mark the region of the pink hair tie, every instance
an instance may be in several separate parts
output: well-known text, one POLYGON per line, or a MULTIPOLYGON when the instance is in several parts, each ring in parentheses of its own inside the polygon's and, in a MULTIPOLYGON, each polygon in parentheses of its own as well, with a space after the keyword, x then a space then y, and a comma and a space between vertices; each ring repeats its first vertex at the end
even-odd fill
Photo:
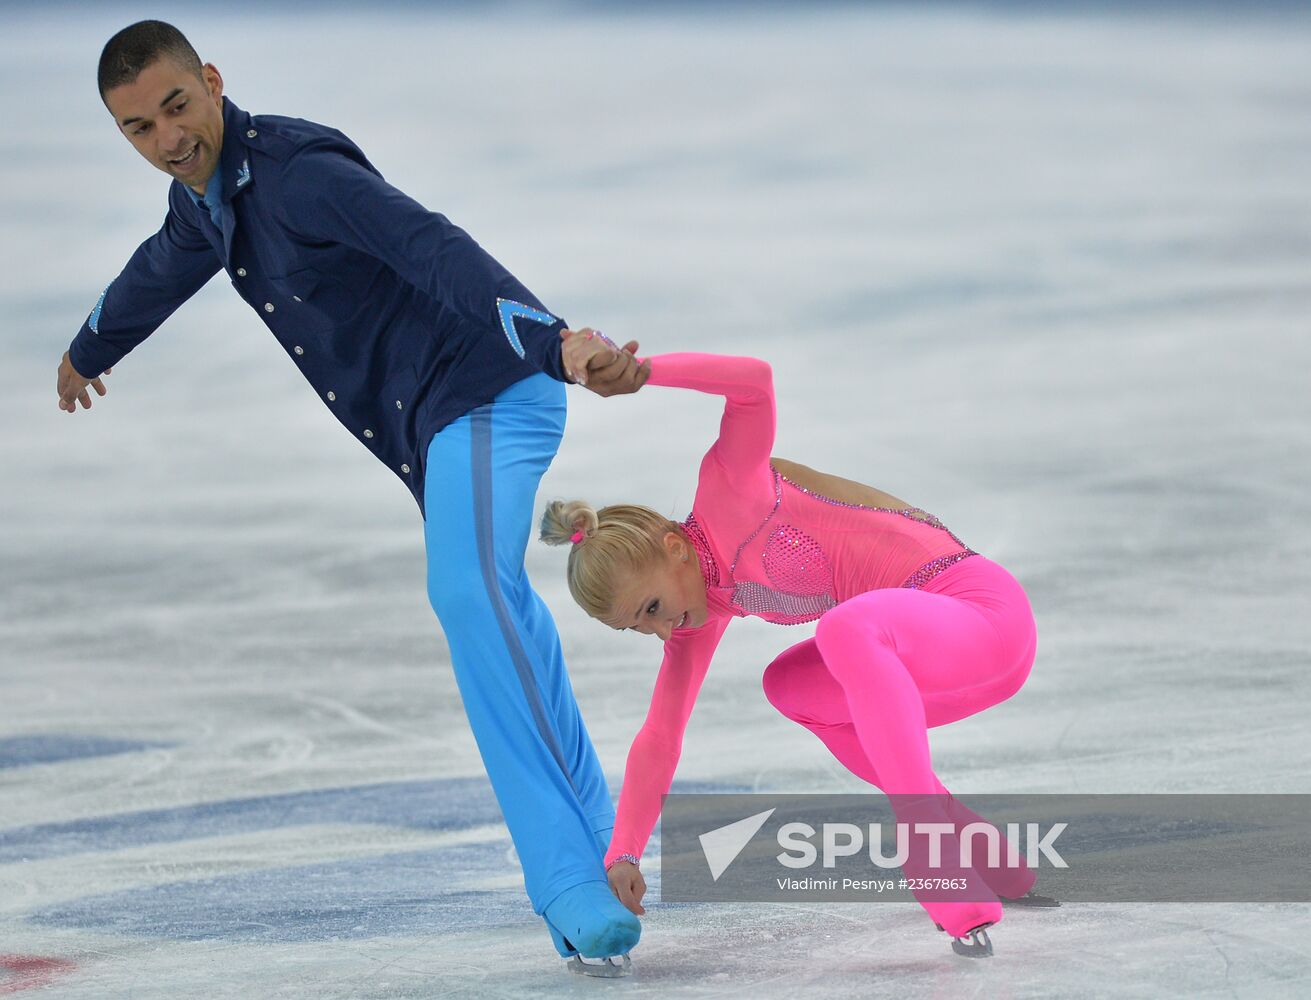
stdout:
POLYGON ((572 543, 576 545, 583 541, 585 537, 585 533, 582 529, 578 529, 571 537, 572 543))

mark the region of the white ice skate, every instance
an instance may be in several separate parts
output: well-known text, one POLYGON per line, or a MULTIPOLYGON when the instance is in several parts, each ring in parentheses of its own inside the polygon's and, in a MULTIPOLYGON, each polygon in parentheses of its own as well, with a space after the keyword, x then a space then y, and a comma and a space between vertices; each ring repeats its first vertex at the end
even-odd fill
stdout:
POLYGON ((1003 896, 998 896, 1004 906, 1013 906, 1043 908, 1052 908, 1061 906, 1060 901, 1054 898, 1036 893, 1032 889, 1023 896, 1014 898, 1003 896))
POLYGON ((951 944, 953 951, 957 954, 965 957, 976 958, 992 957, 994 953, 992 944, 986 930, 990 924, 984 924, 969 930, 965 936, 953 938, 951 944))
MULTIPOLYGON (((987 933, 986 928, 991 927, 992 923, 985 923, 969 930, 964 936, 952 938, 951 946, 955 953, 964 957, 977 958, 993 957, 994 951, 990 938, 987 933)), ((939 923, 934 923, 939 931, 945 932, 945 928, 939 923)))

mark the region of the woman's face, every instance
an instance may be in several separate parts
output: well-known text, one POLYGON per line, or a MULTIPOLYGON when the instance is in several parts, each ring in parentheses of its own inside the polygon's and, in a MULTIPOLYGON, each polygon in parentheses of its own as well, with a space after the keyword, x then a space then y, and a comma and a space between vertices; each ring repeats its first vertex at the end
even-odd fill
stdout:
POLYGON ((613 628, 656 635, 666 642, 674 630, 698 628, 706 623, 708 616, 705 585, 693 547, 678 533, 668 532, 663 540, 664 556, 653 565, 618 582, 609 616, 601 619, 613 628))

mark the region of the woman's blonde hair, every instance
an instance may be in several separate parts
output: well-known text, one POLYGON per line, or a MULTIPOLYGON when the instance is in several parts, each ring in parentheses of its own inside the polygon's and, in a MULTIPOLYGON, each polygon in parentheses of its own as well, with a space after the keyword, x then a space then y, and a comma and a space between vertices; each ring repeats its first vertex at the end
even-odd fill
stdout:
POLYGON ((610 505, 598 511, 583 500, 554 501, 547 505, 541 520, 540 540, 550 545, 571 545, 567 568, 568 587, 575 601, 593 618, 603 618, 612 613, 614 593, 620 580, 642 572, 665 556, 663 538, 670 530, 682 534, 677 523, 648 507, 630 504, 610 505))

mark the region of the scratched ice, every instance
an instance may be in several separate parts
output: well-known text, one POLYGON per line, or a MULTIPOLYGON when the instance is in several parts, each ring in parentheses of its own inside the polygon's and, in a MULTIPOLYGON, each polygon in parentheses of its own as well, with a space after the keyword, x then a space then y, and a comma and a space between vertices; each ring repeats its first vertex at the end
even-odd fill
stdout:
MULTIPOLYGON (((1311 20, 1295 6, 1175 5, 1152 17, 1125 5, 728 5, 282 6, 170 6, 243 107, 328 121, 355 137, 389 178, 473 232, 557 312, 653 350, 759 353, 776 365, 780 454, 877 485, 935 512, 974 548, 1010 566, 1033 595, 1042 639, 1033 678, 1010 703, 932 735, 936 767, 957 791, 1308 791, 1311 503, 1311 336, 1311 20)), ((955 958, 914 905, 651 905, 632 980, 600 984, 568 975, 528 907, 424 595, 420 522, 407 493, 339 428, 224 281, 205 289, 109 377, 111 395, 74 419, 54 408, 54 366, 83 315, 162 212, 164 184, 115 133, 91 86, 98 48, 137 8, 6 5, 0 45, 0 235, 2 531, 0 544, 0 993, 69 998, 645 996, 1303 996, 1311 994, 1307 906, 1078 905, 1008 914, 987 964, 955 958)), ((860 788, 807 733, 771 712, 758 686, 762 666, 806 632, 744 621, 731 628, 689 729, 680 776, 693 788, 850 791, 860 788)), ((659 389, 618 401, 572 392, 569 433, 542 495, 643 501, 681 516, 718 418, 715 401, 659 389)), ((562 589, 560 553, 533 546, 529 567, 559 620, 578 696, 615 789, 648 693, 658 648, 587 623, 562 589)))

